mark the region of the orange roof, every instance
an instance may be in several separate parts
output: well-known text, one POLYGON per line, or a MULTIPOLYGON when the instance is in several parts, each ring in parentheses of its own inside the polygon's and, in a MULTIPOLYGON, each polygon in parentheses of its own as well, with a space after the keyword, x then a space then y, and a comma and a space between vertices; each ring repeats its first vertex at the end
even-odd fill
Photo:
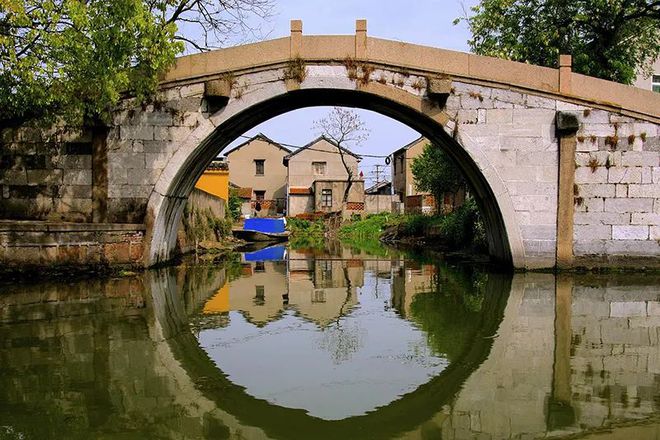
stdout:
POLYGON ((289 190, 289 194, 300 195, 307 195, 311 194, 311 189, 307 187, 290 187, 289 190))
POLYGON ((243 198, 251 199, 252 197, 252 188, 250 187, 246 187, 244 188, 239 188, 238 191, 238 197, 243 198))

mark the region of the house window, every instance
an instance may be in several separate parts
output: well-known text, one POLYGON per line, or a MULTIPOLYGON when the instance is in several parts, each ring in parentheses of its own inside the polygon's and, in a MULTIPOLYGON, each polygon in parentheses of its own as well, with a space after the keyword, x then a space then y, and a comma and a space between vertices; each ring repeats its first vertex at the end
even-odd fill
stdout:
POLYGON ((324 189, 322 190, 321 199, 321 206, 324 207, 332 207, 332 190, 330 189, 324 189))
POLYGON ((265 265, 263 261, 257 261, 255 265, 255 272, 265 272, 265 265))
POLYGON ((660 92, 660 75, 653 75, 652 78, 652 90, 655 92, 660 92))
POLYGON ((259 191, 254 191, 255 195, 255 200, 261 202, 263 202, 265 199, 265 191, 261 190, 259 191))
POLYGON ((326 162, 312 162, 312 170, 314 175, 325 175, 326 173, 326 162))
POLYGON ((253 300, 254 305, 260 306, 265 304, 265 287, 262 285, 256 285, 255 288, 255 296, 253 300))
POLYGON ((258 159, 254 161, 255 163, 255 174, 258 175, 264 175, 264 168, 265 160, 261 159, 258 159))

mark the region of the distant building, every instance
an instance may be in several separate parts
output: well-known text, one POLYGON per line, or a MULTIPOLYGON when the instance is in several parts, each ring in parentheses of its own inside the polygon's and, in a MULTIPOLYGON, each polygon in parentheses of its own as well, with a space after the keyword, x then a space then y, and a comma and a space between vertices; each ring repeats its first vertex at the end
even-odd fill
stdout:
POLYGON ((229 173, 227 164, 225 160, 214 160, 207 168, 197 182, 195 186, 198 189, 222 199, 227 202, 229 198, 229 173))
MULTIPOLYGON (((392 185, 394 193, 399 195, 404 205, 404 209, 406 213, 425 213, 429 214, 435 212, 438 204, 433 195, 427 192, 417 190, 412 169, 412 160, 422 154, 426 145, 431 142, 422 136, 415 140, 395 151, 392 155, 392 185)), ((444 193, 440 208, 444 212, 449 212, 462 204, 465 198, 465 190, 461 189, 455 193, 444 193)))
MULTIPOLYGON (((240 188, 251 188, 251 202, 253 210, 258 204, 261 209, 258 213, 259 216, 274 215, 284 213, 286 208, 286 193, 287 169, 283 164, 283 158, 292 152, 278 143, 259 133, 258 135, 235 147, 225 153, 229 166, 229 178, 232 184, 240 188)), ((243 190, 242 196, 246 195, 243 190)))
POLYGON ((287 169, 288 195, 287 199, 288 215, 293 216, 307 213, 344 211, 346 213, 364 211, 364 181, 358 175, 358 167, 361 157, 345 148, 341 148, 344 159, 353 173, 352 183, 346 206, 343 206, 343 196, 348 183, 348 174, 343 164, 339 148, 335 142, 321 136, 282 159, 287 169))
POLYGON ((384 182, 379 182, 370 187, 365 190, 365 194, 370 195, 388 195, 392 194, 392 183, 388 181, 382 181, 384 182))
POLYGON ((638 77, 634 84, 637 87, 649 90, 653 90, 655 92, 660 92, 660 57, 655 62, 652 68, 652 74, 648 76, 638 77))

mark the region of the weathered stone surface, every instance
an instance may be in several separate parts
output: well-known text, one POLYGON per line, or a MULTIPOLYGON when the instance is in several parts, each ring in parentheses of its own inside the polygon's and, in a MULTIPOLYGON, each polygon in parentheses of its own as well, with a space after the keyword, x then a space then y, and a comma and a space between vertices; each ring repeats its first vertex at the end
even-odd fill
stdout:
POLYGON ((614 225, 612 228, 612 239, 617 240, 644 240, 648 239, 649 233, 648 226, 637 225, 633 226, 614 225))

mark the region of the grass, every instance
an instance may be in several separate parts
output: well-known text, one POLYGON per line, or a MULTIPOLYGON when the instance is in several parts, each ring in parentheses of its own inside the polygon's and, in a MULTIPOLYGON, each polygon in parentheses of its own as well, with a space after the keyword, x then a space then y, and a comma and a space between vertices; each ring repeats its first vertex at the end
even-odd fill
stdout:
POLYGON ((322 220, 311 221, 293 218, 289 218, 287 221, 287 228, 290 233, 289 243, 294 248, 315 248, 317 249, 324 248, 326 239, 325 234, 326 233, 324 224, 322 220))

